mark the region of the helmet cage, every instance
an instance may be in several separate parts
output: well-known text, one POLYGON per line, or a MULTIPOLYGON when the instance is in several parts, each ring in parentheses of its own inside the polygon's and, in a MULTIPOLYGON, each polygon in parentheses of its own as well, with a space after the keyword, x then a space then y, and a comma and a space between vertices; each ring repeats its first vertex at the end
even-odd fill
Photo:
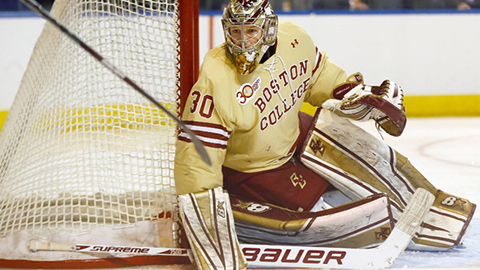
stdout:
POLYGON ((278 27, 278 19, 271 8, 267 0, 261 1, 245 6, 242 1, 234 0, 227 5, 222 20, 222 24, 226 43, 228 48, 227 53, 238 70, 242 74, 247 74, 254 70, 269 47, 275 44, 278 27), (254 36, 245 35, 245 26, 254 26, 260 29, 254 36), (241 33, 240 38, 234 37, 231 32, 233 26, 239 26, 241 33), (261 35, 255 43, 251 45, 250 41, 257 36, 261 35))
POLYGON ((263 37, 264 33, 262 25, 250 24, 246 25, 243 23, 238 24, 232 24, 225 28, 225 39, 227 43, 231 53, 235 55, 243 54, 248 52, 249 53, 255 52, 260 50, 264 42, 263 37), (246 27, 248 31, 256 30, 257 31, 253 34, 246 33, 246 27), (239 29, 240 33, 232 34, 233 31, 238 31, 239 29))

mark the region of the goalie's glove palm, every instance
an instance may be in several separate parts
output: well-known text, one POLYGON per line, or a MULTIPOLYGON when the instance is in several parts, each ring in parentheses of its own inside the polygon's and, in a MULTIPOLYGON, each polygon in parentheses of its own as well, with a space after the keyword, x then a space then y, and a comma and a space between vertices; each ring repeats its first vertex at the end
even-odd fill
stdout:
MULTIPOLYGON (((359 81, 354 83, 348 82, 335 88, 334 93, 335 99, 330 99, 324 102, 322 107, 334 112, 338 115, 359 121, 366 121, 372 118, 384 131, 393 136, 398 136, 402 133, 406 123, 406 118, 405 109, 403 105, 403 90, 395 83, 389 80, 384 80, 380 86, 368 86, 363 84, 363 78, 357 74, 355 78, 359 81), (358 75, 361 79, 359 80, 358 75)), ((351 80, 351 75, 347 81, 351 80)))

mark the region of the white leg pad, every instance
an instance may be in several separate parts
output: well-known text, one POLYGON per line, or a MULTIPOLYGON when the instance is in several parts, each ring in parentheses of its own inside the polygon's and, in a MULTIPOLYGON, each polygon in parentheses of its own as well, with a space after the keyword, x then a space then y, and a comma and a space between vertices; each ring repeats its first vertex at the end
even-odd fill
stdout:
POLYGON ((423 188, 436 195, 436 199, 425 221, 414 238, 415 244, 410 246, 419 249, 448 249, 459 245, 474 213, 476 206, 467 200, 462 198, 450 195, 438 190, 401 155, 388 145, 352 123, 348 119, 340 117, 327 110, 322 110, 316 114, 314 125, 310 131, 301 155, 302 162, 307 166, 323 177, 352 200, 357 200, 378 193, 385 193, 389 196, 394 219, 398 220, 417 188, 423 188))
POLYGON ((301 158, 302 162, 347 195, 351 200, 357 200, 378 193, 387 193, 392 200, 392 208, 395 219, 398 219, 407 203, 413 194, 415 189, 402 173, 395 168, 396 160, 395 151, 386 144, 359 127, 353 124, 347 119, 339 116, 327 110, 321 110, 317 115, 315 125, 310 132, 311 136, 307 140, 301 158))
POLYGON ((235 229, 228 193, 224 192, 220 186, 219 188, 197 193, 191 193, 179 196, 180 215, 192 252, 196 265, 198 269, 246 269, 246 262, 243 255, 240 251, 235 229))

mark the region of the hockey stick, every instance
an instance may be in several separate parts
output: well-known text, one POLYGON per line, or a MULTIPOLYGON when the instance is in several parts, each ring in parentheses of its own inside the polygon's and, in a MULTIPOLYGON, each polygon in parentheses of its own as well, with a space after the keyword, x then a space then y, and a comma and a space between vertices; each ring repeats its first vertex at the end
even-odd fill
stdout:
POLYGON ((176 121, 179 126, 189 135, 196 150, 203 161, 209 165, 211 165, 211 160, 204 146, 197 136, 187 127, 185 123, 173 114, 150 95, 131 79, 127 76, 119 69, 84 42, 76 35, 50 15, 39 3, 34 0, 21 0, 21 2, 28 6, 31 10, 40 15, 65 34, 104 66, 116 76, 121 79, 167 114, 171 118, 176 121))
POLYGON ((150 247, 117 246, 113 245, 102 245, 80 244, 75 244, 50 242, 32 241, 31 240, 29 248, 31 252, 46 251, 67 251, 89 253, 111 253, 117 255, 146 255, 169 256, 188 256, 189 249, 179 248, 172 248, 150 247))
MULTIPOLYGON (((248 264, 253 267, 294 268, 305 268, 328 269, 332 268, 339 269, 381 269, 390 267, 403 252, 426 216, 434 200, 434 196, 424 189, 418 188, 386 241, 376 248, 370 249, 315 247, 293 246, 279 246, 244 244, 240 245, 248 264)), ((113 254, 148 255, 139 253, 137 247, 134 252, 127 252, 127 248, 132 249, 136 247, 112 246, 69 244, 32 242, 30 248, 31 252, 44 251, 68 251, 93 253, 97 252, 113 254)), ((178 256, 186 256, 188 249, 166 248, 144 248, 155 255, 178 254, 178 256)))

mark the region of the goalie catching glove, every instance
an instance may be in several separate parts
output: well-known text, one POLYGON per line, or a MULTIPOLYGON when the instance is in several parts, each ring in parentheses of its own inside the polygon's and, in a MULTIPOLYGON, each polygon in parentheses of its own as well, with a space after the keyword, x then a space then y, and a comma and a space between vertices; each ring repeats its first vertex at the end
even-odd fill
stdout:
POLYGON ((333 92, 334 99, 327 100, 321 107, 335 112, 337 115, 359 121, 366 121, 372 119, 386 132, 393 136, 400 136, 402 133, 406 124, 406 113, 403 104, 403 91, 400 86, 389 80, 384 80, 380 86, 368 86, 363 83, 363 76, 359 73, 355 73, 347 78, 346 82, 336 87, 333 92))

